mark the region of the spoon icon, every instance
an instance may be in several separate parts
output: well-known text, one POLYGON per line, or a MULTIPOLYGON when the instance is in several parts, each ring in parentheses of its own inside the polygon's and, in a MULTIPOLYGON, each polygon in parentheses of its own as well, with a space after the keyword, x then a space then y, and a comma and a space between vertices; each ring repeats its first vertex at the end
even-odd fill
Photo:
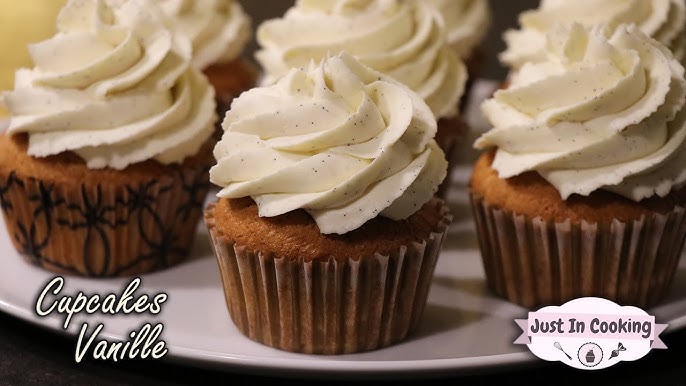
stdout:
POLYGON ((554 347, 561 351, 566 355, 569 360, 572 360, 571 356, 564 351, 560 343, 558 342, 554 342, 554 347))

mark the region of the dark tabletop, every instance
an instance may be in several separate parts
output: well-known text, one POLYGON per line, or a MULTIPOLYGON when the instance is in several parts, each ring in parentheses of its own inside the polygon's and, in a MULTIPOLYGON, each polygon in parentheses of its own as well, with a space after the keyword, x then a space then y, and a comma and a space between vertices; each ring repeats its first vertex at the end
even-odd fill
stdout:
MULTIPOLYGON (((270 383, 290 385, 316 383, 317 379, 270 379, 257 376, 198 368, 164 361, 97 362, 90 358, 77 365, 74 360, 75 339, 55 334, 4 314, 0 313, 0 385, 43 384, 85 385, 96 384, 133 384, 158 385, 219 383, 229 385, 266 380, 270 383)), ((539 361, 525 366, 491 369, 481 374, 443 374, 442 378, 409 380, 403 383, 460 385, 479 384, 523 384, 523 382, 574 385, 686 385, 686 330, 662 334, 669 350, 655 350, 638 362, 625 362, 606 370, 592 372, 572 369, 561 364, 539 361)), ((523 9, 535 6, 536 0, 521 0, 515 1, 491 0, 495 18, 494 25, 485 47, 490 59, 484 65, 483 73, 490 78, 502 79, 503 70, 493 58, 503 47, 501 36, 502 30, 515 23, 517 14, 523 9)), ((266 17, 279 15, 292 2, 281 0, 244 0, 243 3, 247 11, 253 15, 256 24, 266 17)), ((339 383, 334 380, 327 380, 328 385, 339 383)), ((254 48, 254 44, 248 49, 249 54, 254 48)))
MULTIPOLYGON (((265 380, 271 384, 299 385, 321 383, 316 379, 272 379, 249 375, 190 367, 161 361, 98 362, 89 358, 76 366, 73 359, 74 355, 75 339, 63 337, 0 313, 0 385, 38 384, 88 385, 93 384, 109 385, 122 384, 170 385, 218 383, 232 385, 265 380)), ((639 362, 624 362, 609 369, 594 372, 572 369, 558 363, 538 362, 523 367, 501 368, 482 374, 449 374, 437 379, 415 379, 402 382, 394 379, 393 383, 459 385, 481 384, 485 385, 533 383, 538 384, 545 382, 551 385, 620 385, 624 386, 652 384, 657 385, 686 385, 686 331, 681 331, 663 335, 668 350, 654 350, 639 362)), ((327 380, 328 385, 343 383, 327 380)))

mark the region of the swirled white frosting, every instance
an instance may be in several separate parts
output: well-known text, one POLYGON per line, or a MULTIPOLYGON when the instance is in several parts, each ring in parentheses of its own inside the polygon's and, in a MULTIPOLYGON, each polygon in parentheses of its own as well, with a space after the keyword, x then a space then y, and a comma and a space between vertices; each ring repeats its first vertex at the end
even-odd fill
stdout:
POLYGON ((257 202, 260 216, 273 217, 298 209, 306 209, 317 223, 321 232, 342 234, 356 229, 369 220, 380 215, 396 220, 407 218, 429 201, 446 175, 447 160, 433 138, 436 132, 436 121, 429 108, 418 95, 399 83, 361 64, 348 54, 340 54, 306 70, 294 69, 274 85, 249 90, 235 100, 223 123, 225 134, 213 152, 218 162, 210 171, 211 182, 225 188, 218 193, 218 197, 237 198, 250 196, 257 202))
POLYGON ((160 6, 172 22, 174 26, 191 39, 193 48, 193 65, 200 69, 204 69, 213 64, 231 61, 240 55, 251 37, 251 20, 245 12, 238 1, 230 0, 158 0, 160 6))
POLYGON ((591 30, 575 24, 570 28, 555 29, 548 36, 547 44, 549 61, 527 64, 514 76, 508 89, 499 91, 482 105, 482 110, 495 128, 477 140, 476 147, 483 149, 494 146, 498 148, 493 165, 502 179, 528 171, 536 171, 556 188, 564 200, 572 194, 587 195, 598 189, 613 191, 635 201, 656 195, 663 197, 686 180, 686 122, 684 68, 663 45, 639 31, 635 25, 624 25, 615 30, 596 28, 591 30))
POLYGON ((167 164, 181 162, 185 157, 195 154, 212 133, 216 117, 213 91, 204 76, 190 66, 191 46, 187 39, 175 35, 165 27, 161 14, 154 11, 154 4, 146 0, 70 0, 58 16, 58 33, 52 38, 29 47, 36 68, 19 70, 16 75, 15 90, 2 95, 12 117, 8 134, 29 133, 28 155, 42 157, 71 151, 82 157, 90 168, 111 168, 122 169, 131 164, 151 159, 167 164))
POLYGON ((447 41, 461 58, 468 59, 477 45, 482 42, 488 31, 491 21, 491 14, 488 2, 487 0, 431 0, 438 8, 444 19, 447 32, 447 41))
POLYGON ((683 0, 564 0, 543 0, 538 9, 527 11, 520 15, 520 30, 507 30, 504 36, 508 48, 500 56, 501 61, 515 70, 527 62, 546 60, 545 55, 546 34, 557 23, 577 22, 589 27, 603 22, 613 29, 624 23, 637 25, 643 32, 666 45, 674 52, 677 59, 683 62, 686 45, 686 7, 683 0))
POLYGON ((292 68, 306 68, 311 59, 320 60, 330 54, 334 55, 344 51, 354 56, 365 65, 390 76, 403 83, 418 93, 427 103, 438 118, 456 116, 459 99, 463 93, 467 76, 465 66, 446 43, 444 24, 436 8, 423 2, 399 0, 298 0, 295 6, 288 10, 283 18, 267 21, 260 26, 257 32, 257 39, 262 48, 255 55, 265 71, 264 84, 272 84, 287 73, 292 68))

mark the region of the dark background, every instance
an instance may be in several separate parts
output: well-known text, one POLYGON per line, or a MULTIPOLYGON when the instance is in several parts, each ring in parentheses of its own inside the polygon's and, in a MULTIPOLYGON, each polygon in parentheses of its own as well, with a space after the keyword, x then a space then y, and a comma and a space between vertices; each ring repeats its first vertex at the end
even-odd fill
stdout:
MULTIPOLYGON (((141 361, 113 363, 88 360, 78 365, 73 361, 75 340, 57 335, 0 313, 0 385, 43 384, 83 385, 96 384, 108 385, 121 384, 166 385, 183 384, 206 384, 219 383, 227 385, 265 381, 269 383, 289 385, 303 385, 316 380, 262 378, 258 376, 219 371, 213 371, 165 362, 141 361)), ((601 385, 686 385, 686 332, 682 331, 663 336, 670 349, 653 351, 645 358, 638 362, 624 363, 603 371, 589 372, 569 368, 559 363, 537 362, 533 365, 491 369, 487 373, 473 374, 457 373, 444 375, 438 379, 423 379, 402 381, 391 380, 395 383, 455 385, 460 384, 520 384, 524 382, 564 385, 596 384, 601 385)), ((504 78, 504 70, 495 59, 495 55, 504 48, 501 38, 502 31, 507 27, 515 25, 517 14, 523 9, 534 7, 538 1, 526 0, 511 1, 501 0, 491 0, 494 22, 488 39, 484 46, 488 61, 484 63, 483 76, 496 79, 504 78)), ((255 27, 261 19, 280 15, 293 2, 278 0, 261 1, 253 0, 243 0, 246 11, 253 15, 255 27)), ((254 42, 246 53, 249 57, 256 46, 254 42)), ((343 382, 327 380, 326 385, 335 385, 343 382)))

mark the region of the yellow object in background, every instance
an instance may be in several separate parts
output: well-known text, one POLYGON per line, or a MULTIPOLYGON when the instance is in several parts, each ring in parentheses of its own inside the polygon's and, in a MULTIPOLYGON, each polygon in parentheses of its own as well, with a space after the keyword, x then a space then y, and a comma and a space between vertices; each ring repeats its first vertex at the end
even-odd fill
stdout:
MULTIPOLYGON (((0 91, 13 88, 15 71, 22 67, 31 67, 32 63, 26 46, 31 43, 35 43, 53 36, 56 30, 56 17, 67 0, 30 0, 26 1, 8 0, 0 0, 0 51, 0 91)), ((6 116, 6 112, 0 104, 0 117, 6 116)))

